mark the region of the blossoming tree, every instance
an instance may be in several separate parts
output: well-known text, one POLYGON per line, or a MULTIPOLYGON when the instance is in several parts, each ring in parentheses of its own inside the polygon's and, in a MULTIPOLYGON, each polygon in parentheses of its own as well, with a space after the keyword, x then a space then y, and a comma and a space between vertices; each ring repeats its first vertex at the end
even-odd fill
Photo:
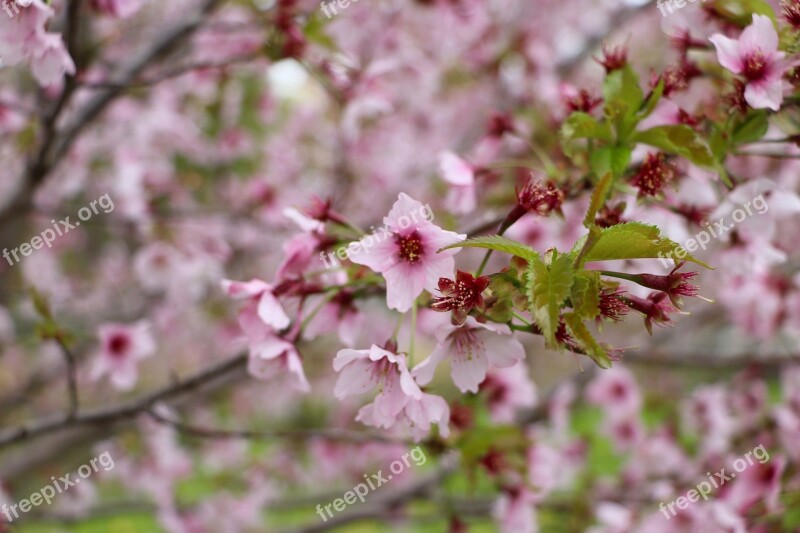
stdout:
POLYGON ((795 442, 800 435, 800 279, 798 269, 800 122, 800 1, 710 0, 676 10, 641 2, 485 0, 420 0, 404 3, 214 0, 6 0, 0 13, 0 127, 3 173, 0 188, 0 531, 351 531, 775 531, 800 529, 800 456, 795 442), (77 481, 50 498, 39 488, 69 471, 77 481), (114 457, 106 470, 87 477, 78 466, 95 457, 114 457))

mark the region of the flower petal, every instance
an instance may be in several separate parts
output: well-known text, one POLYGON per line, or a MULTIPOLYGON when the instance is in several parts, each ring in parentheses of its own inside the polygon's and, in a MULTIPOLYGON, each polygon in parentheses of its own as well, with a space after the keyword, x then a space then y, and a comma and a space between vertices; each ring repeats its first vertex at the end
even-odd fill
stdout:
POLYGON ((777 80, 764 80, 760 82, 750 83, 746 86, 744 95, 745 99, 749 105, 756 109, 767 108, 777 111, 779 110, 783 101, 783 91, 782 82, 779 77, 777 80))
POLYGON ((739 43, 738 47, 740 55, 744 57, 751 53, 759 51, 767 55, 778 50, 778 35, 772 21, 768 16, 762 15, 754 14, 752 24, 745 28, 739 38, 739 43))
POLYGON ((525 352, 521 342, 512 335, 500 335, 486 331, 476 333, 479 339, 484 343, 489 360, 494 367, 504 368, 513 366, 518 362, 524 359, 525 352))
POLYGON ((257 311, 260 319, 266 324, 278 330, 285 329, 290 324, 290 320, 277 298, 269 290, 263 292, 260 298, 257 311))
POLYGON ((488 363, 486 354, 480 351, 472 351, 469 357, 451 357, 451 375, 454 382, 459 389, 463 392, 470 392, 477 393, 479 384, 484 381, 488 367, 488 363))
POLYGON ((433 378, 437 365, 447 357, 447 353, 443 346, 440 343, 436 348, 426 359, 421 362, 412 370, 412 374, 420 385, 427 385, 433 378))
POLYGON ((373 371, 373 363, 366 360, 357 360, 345 366, 341 371, 334 390, 334 394, 338 399, 342 399, 348 396, 362 394, 371 390, 379 383, 373 371))
POLYGON ((718 60, 721 65, 735 74, 740 74, 743 68, 742 59, 739 50, 739 42, 719 34, 715 34, 709 38, 716 48, 718 60))

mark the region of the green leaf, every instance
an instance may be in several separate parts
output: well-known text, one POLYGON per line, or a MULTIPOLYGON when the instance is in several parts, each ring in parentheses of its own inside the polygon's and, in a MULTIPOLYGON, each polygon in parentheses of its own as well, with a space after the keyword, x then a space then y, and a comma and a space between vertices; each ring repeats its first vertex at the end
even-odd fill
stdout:
POLYGON ((732 138, 733 142, 737 144, 751 143, 762 139, 766 133, 769 125, 768 116, 766 110, 759 110, 749 114, 744 121, 736 126, 733 131, 732 138))
POLYGON ((570 297, 574 314, 584 319, 593 319, 597 317, 599 313, 600 293, 601 289, 599 272, 595 271, 584 270, 576 273, 574 279, 571 291, 570 297))
POLYGON ((630 162, 632 150, 630 148, 622 146, 604 146, 594 151, 591 156, 590 163, 593 173, 597 176, 602 176, 611 171, 615 177, 621 176, 627 168, 630 162))
POLYGON ((603 93, 605 101, 605 115, 612 120, 616 128, 617 138, 621 141, 627 140, 630 134, 634 129, 639 120, 637 114, 640 109, 643 99, 643 93, 639 85, 639 80, 637 75, 630 66, 626 66, 607 75, 603 86, 603 93))
POLYGON ((626 114, 631 114, 639 110, 643 99, 643 93, 639 85, 639 80, 637 75, 628 64, 622 68, 614 71, 607 75, 603 87, 603 95, 606 103, 612 105, 612 109, 621 110, 626 114))
POLYGON ((639 114, 639 118, 643 119, 650 115, 662 97, 665 85, 663 77, 652 91, 639 114))
POLYGON ((767 16, 776 24, 776 16, 774 10, 766 0, 717 0, 714 5, 715 12, 719 14, 722 18, 730 20, 738 24, 743 27, 752 23, 752 14, 759 14, 767 16))
POLYGON ((573 278, 573 269, 571 257, 568 253, 560 255, 554 250, 551 265, 547 265, 538 257, 530 261, 527 292, 532 314, 536 323, 542 331, 548 346, 556 346, 555 333, 558 327, 560 310, 564 301, 570 294, 573 278))
POLYGON ((467 247, 489 249, 513 255, 527 260, 540 259, 538 253, 527 245, 506 238, 498 235, 484 236, 468 239, 448 246, 440 249, 437 253, 445 250, 462 247, 467 247))
POLYGON ((647 144, 660 149, 665 152, 683 157, 700 167, 709 168, 716 168, 717 163, 706 141, 691 127, 683 124, 679 125, 669 125, 652 128, 635 134, 633 138, 635 142, 647 144))
POLYGON ((582 224, 587 228, 595 225, 595 221, 597 213, 602 207, 604 205, 613 184, 613 177, 610 172, 606 172, 596 185, 592 195, 589 208, 582 224))
POLYGON ((607 352, 597 341, 590 332, 580 317, 572 313, 565 313, 564 320, 572 335, 579 343, 589 357, 593 359, 598 366, 602 368, 611 368, 612 364, 607 352))
POLYGON ((729 139, 720 126, 716 124, 711 124, 711 132, 709 136, 709 146, 715 159, 718 161, 723 161, 726 157, 729 146, 729 139))
POLYGON ((501 272, 490 275, 490 282, 489 289, 492 295, 496 300, 490 304, 486 311, 486 315, 498 322, 507 322, 511 320, 513 308, 526 310, 528 307, 524 283, 520 280, 516 269, 511 268, 501 272))
POLYGON ((685 259, 710 269, 712 267, 688 254, 682 247, 673 241, 660 235, 660 231, 658 227, 637 222, 628 222, 602 229, 598 240, 582 258, 581 265, 587 262, 611 260, 645 258, 664 258, 685 259))
POLYGON ((597 139, 609 142, 613 141, 613 132, 610 126, 607 122, 599 122, 589 114, 581 112, 574 112, 563 123, 561 129, 561 138, 567 141, 584 138, 590 138, 597 139))

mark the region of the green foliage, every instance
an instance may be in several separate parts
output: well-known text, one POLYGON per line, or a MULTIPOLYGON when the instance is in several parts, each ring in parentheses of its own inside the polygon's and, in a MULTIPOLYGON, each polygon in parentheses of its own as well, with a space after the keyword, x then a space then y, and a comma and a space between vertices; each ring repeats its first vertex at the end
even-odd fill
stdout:
MULTIPOLYGON (((670 254, 675 258, 678 251, 685 252, 681 246, 669 239, 661 236, 659 227, 637 222, 628 222, 602 229, 598 240, 582 258, 581 263, 610 260, 665 257, 670 254)), ((710 266, 687 253, 681 258, 711 269, 710 266)), ((580 245, 580 240, 576 245, 580 245)))
POLYGON ((491 319, 501 323, 509 322, 512 317, 513 309, 527 309, 528 306, 525 294, 525 286, 516 269, 511 267, 499 273, 491 275, 489 289, 493 297, 497 298, 497 302, 492 303, 487 309, 486 314, 491 319))
POLYGON ((583 112, 573 112, 566 120, 563 124, 561 130, 561 135, 563 139, 570 140, 585 138, 590 138, 597 139, 609 142, 613 141, 613 132, 609 125, 605 122, 598 122, 595 118, 588 114, 583 112))
POLYGON ((590 160, 590 166, 593 173, 597 176, 603 176, 611 171, 615 177, 622 176, 630 163, 632 151, 628 146, 606 146, 597 149, 592 154, 590 160))
POLYGON ((534 250, 528 246, 523 244, 498 235, 484 236, 472 238, 461 242, 456 243, 438 250, 438 252, 450 249, 464 247, 483 248, 510 254, 528 260, 539 259, 539 254, 534 250))
POLYGON ((607 352, 595 339, 586 326, 579 315, 572 313, 566 313, 563 318, 571 334, 580 344, 588 356, 594 360, 596 364, 602 368, 610 368, 612 364, 607 352))
POLYGON ((763 138, 767 131, 769 125, 767 112, 764 110, 757 110, 752 112, 740 123, 734 127, 732 135, 732 141, 736 144, 750 143, 755 142, 763 138))
POLYGON ((572 257, 568 254, 559 255, 557 251, 554 251, 550 265, 546 265, 541 259, 537 258, 530 261, 527 284, 527 293, 531 308, 530 309, 536 323, 542 331, 548 346, 556 346, 555 334, 559 324, 559 316, 562 305, 569 295, 574 275, 572 257))
POLYGON ((574 279, 570 294, 570 298, 574 314, 580 318, 589 319, 593 319, 597 317, 599 313, 599 297, 601 288, 600 281, 600 274, 596 271, 582 270, 575 273, 574 279))
POLYGON ((614 71, 607 75, 603 87, 603 94, 605 101, 605 115, 611 119, 615 126, 618 140, 622 141, 626 140, 635 127, 639 119, 637 115, 643 102, 644 96, 640 86, 638 76, 629 64, 622 68, 614 71))
POLYGON ((777 22, 776 15, 770 4, 765 0, 717 0, 714 4, 714 9, 721 17, 737 24, 743 27, 749 25, 752 21, 752 14, 766 15, 775 23, 777 22))
POLYGON ((681 124, 677 125, 658 126, 641 132, 637 132, 633 137, 634 141, 656 147, 665 152, 683 157, 698 166, 705 168, 716 168, 716 161, 707 143, 694 129, 689 126, 681 124))
POLYGON ((610 173, 606 172, 600 180, 594 190, 591 198, 589 208, 583 222, 584 227, 590 228, 595 225, 595 219, 598 212, 603 206, 611 190, 613 183, 613 177, 610 173))

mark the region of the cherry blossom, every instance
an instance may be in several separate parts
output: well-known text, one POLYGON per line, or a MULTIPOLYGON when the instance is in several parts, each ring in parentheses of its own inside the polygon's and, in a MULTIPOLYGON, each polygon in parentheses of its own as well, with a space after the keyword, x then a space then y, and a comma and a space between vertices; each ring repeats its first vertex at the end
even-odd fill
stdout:
POLYGON ((387 216, 383 220, 388 232, 372 238, 378 241, 369 246, 362 240, 362 246, 350 253, 349 257, 354 263, 366 265, 373 270, 384 275, 387 286, 387 307, 403 312, 408 311, 417 297, 425 290, 434 293, 440 278, 452 276, 455 269, 455 263, 453 257, 458 250, 448 250, 436 253, 440 249, 464 239, 467 236, 440 229, 427 219, 425 206, 402 192, 387 216))
POLYGON ((732 72, 745 78, 746 82, 744 97, 748 104, 755 108, 769 108, 776 111, 780 109, 783 99, 783 87, 782 83, 784 52, 778 51, 778 35, 771 19, 763 15, 754 14, 751 25, 743 31, 737 41, 718 33, 709 38, 716 48, 718 59, 721 65, 732 72))
POLYGON ((116 323, 107 323, 99 326, 98 331, 100 346, 100 351, 91 370, 91 378, 96 381, 107 374, 113 385, 120 390, 130 390, 135 386, 138 379, 138 365, 141 360, 153 356, 156 350, 156 345, 152 335, 150 325, 144 320, 131 325, 116 323))

